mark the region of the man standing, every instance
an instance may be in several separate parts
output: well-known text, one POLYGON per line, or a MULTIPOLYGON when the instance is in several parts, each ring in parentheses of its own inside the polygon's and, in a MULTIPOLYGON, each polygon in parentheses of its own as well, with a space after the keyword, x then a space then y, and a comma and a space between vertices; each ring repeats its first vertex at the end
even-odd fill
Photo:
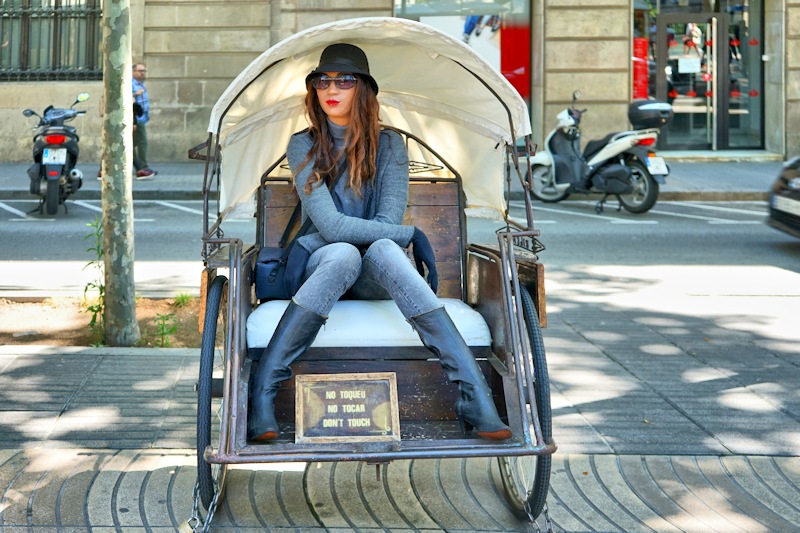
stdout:
POLYGON ((148 92, 144 84, 147 70, 144 64, 140 63, 133 64, 132 78, 133 76, 132 85, 134 103, 139 105, 141 109, 140 113, 136 115, 135 125, 133 133, 134 163, 137 179, 147 179, 157 174, 157 172, 149 168, 147 160, 147 148, 148 144, 147 135, 147 125, 149 121, 149 115, 150 109, 148 92))

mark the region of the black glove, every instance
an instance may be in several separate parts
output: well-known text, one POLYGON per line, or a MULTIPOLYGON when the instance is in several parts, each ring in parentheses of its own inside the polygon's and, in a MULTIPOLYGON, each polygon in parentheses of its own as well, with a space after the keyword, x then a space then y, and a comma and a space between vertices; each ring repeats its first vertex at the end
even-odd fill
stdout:
POLYGON ((428 272, 427 281, 435 294, 438 288, 438 275, 435 262, 435 255, 431 245, 426 235, 419 228, 415 228, 411 241, 413 255, 417 269, 421 276, 425 277, 423 265, 427 268, 428 272))

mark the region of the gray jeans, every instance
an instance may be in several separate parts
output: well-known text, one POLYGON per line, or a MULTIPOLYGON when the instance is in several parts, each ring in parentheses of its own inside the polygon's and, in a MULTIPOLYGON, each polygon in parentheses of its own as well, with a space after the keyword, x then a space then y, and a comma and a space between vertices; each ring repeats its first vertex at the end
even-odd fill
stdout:
POLYGON ((303 284, 293 298, 296 304, 327 317, 335 303, 349 290, 353 298, 366 300, 393 299, 404 316, 408 319, 434 310, 443 306, 425 280, 419 273, 400 246, 388 239, 381 239, 370 245, 363 257, 357 247, 347 243, 335 243, 324 246, 311 254, 305 273, 303 284))

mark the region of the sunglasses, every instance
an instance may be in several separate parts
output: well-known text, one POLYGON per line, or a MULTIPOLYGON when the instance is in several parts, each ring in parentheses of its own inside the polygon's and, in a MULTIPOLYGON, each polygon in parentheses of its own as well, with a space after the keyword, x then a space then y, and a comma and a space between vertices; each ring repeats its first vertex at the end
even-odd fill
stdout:
POLYGON ((316 89, 324 90, 329 88, 332 81, 333 81, 338 89, 345 90, 355 87, 358 78, 351 74, 347 74, 334 77, 333 78, 323 74, 316 77, 311 80, 311 85, 316 89))

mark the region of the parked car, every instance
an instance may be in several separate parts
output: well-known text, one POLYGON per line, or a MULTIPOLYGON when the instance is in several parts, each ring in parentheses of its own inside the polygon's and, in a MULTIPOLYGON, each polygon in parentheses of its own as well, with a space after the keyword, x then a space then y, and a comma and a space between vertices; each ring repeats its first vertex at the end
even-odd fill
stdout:
POLYGON ((769 198, 769 216, 767 220, 767 224, 779 230, 800 238, 800 155, 785 163, 780 174, 772 186, 769 198))

